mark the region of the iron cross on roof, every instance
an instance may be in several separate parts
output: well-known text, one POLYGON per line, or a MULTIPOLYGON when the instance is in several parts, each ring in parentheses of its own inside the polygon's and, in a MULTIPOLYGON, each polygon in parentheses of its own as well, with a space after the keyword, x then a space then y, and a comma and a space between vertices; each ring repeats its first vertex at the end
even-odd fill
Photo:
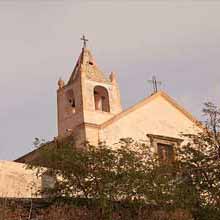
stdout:
POLYGON ((161 85, 163 83, 161 81, 157 81, 156 76, 154 76, 153 75, 152 80, 149 80, 147 81, 153 85, 153 93, 157 93, 158 91, 158 85, 161 85))
POLYGON ((82 38, 79 39, 83 41, 83 48, 86 48, 86 42, 89 40, 85 38, 85 35, 83 35, 82 38))

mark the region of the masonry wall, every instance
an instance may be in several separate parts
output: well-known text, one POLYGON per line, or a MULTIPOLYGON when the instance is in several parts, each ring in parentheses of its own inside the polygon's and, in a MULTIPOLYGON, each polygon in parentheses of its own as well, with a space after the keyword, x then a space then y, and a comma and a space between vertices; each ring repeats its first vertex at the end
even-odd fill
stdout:
POLYGON ((82 99, 81 84, 81 80, 75 80, 73 84, 66 86, 62 88, 57 91, 57 103, 58 109, 57 107, 58 113, 58 135, 62 137, 68 135, 67 131, 68 129, 72 130, 83 122, 82 99), (74 95, 75 104, 75 108, 73 109, 70 104, 67 95, 68 91, 72 91, 74 95))
POLYGON ((180 134, 183 133, 196 133, 200 129, 188 118, 181 112, 165 99, 161 95, 156 97, 147 103, 141 106, 137 104, 137 105, 126 113, 121 113, 124 115, 122 118, 120 114, 111 121, 106 123, 99 132, 100 136, 100 140, 105 140, 107 143, 112 144, 117 143, 120 138, 124 138, 131 137, 136 140, 142 141, 147 139, 146 135, 149 134, 160 135, 170 137, 178 138, 182 138, 180 134))
POLYGON ((116 90, 115 85, 111 85, 110 83, 102 83, 86 79, 84 79, 83 88, 83 102, 84 122, 89 123, 97 124, 98 125, 104 122, 113 117, 113 116, 121 111, 121 107, 118 99, 118 95, 116 90), (106 112, 100 111, 95 110, 94 93, 94 88, 97 86, 101 86, 107 90, 108 91, 110 110, 110 112, 106 112))
MULTIPOLYGON (((9 199, 0 199, 0 220, 25 220, 29 219, 44 220, 71 220, 69 219, 78 220, 101 220, 106 219, 106 216, 103 216, 102 211, 97 205, 94 201, 83 199, 78 198, 78 199, 69 200, 68 203, 58 202, 52 203, 46 200, 38 199, 9 199)), ((143 220, 165 220, 169 219, 176 220, 188 220, 193 218, 188 211, 179 209, 167 211, 159 208, 159 207, 147 205, 141 208, 129 205, 129 203, 114 203, 114 207, 113 211, 109 217, 115 220, 132 220, 136 219, 143 220)))
POLYGON ((99 139, 99 131, 98 127, 97 127, 93 125, 85 125, 86 139, 91 145, 96 145, 98 144, 100 140, 99 139))

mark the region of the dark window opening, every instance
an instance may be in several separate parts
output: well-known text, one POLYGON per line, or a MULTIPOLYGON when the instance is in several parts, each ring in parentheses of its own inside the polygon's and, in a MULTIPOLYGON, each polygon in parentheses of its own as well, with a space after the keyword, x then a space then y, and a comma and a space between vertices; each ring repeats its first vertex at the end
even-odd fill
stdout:
POLYGON ((73 90, 69 90, 66 92, 66 96, 68 101, 67 105, 68 103, 69 111, 70 109, 72 113, 72 109, 74 113, 76 105, 75 103, 75 99, 74 95, 73 90))
POLYGON ((71 105, 71 107, 75 108, 75 100, 70 99, 69 102, 71 105))
POLYGON ((75 100, 73 100, 72 103, 72 107, 75 108, 75 100))
POLYGON ((169 163, 173 161, 174 159, 174 149, 173 145, 159 143, 157 144, 158 154, 159 158, 161 162, 167 162, 169 163))

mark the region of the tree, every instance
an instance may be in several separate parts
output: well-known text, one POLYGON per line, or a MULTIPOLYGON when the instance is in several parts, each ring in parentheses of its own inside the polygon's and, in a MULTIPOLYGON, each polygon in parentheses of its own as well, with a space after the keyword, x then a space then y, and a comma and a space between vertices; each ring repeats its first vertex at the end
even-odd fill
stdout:
MULTIPOLYGON (((75 146, 74 142, 56 141, 53 146, 40 151, 41 157, 38 163, 44 165, 44 169, 38 168, 40 176, 46 173, 56 177, 53 187, 49 189, 44 190, 40 193, 45 193, 54 197, 83 198, 96 203, 97 207, 100 207, 101 218, 106 220, 110 218, 114 204, 120 202, 126 202, 132 205, 135 215, 141 215, 142 208, 150 205, 156 207, 160 210, 167 211, 186 210, 192 214, 193 219, 217 219, 220 214, 220 138, 219 134, 220 124, 220 111, 213 103, 206 103, 203 112, 206 119, 199 133, 195 134, 183 134, 184 138, 187 139, 187 144, 176 150, 178 155, 176 160, 171 163, 161 163, 158 156, 146 143, 133 141, 131 138, 121 139, 114 149, 101 142, 96 148, 88 143, 83 147, 75 146)), ((32 163, 28 165, 32 168, 35 167, 32 163)))
MULTIPOLYGON (((170 194, 170 184, 166 183, 173 177, 169 174, 165 175, 170 165, 160 165, 157 155, 152 150, 146 143, 142 143, 136 142, 130 138, 125 139, 121 139, 117 148, 113 149, 102 142, 96 147, 86 143, 84 148, 78 148, 71 142, 66 143, 57 141, 54 146, 40 151, 41 159, 38 163, 43 164, 45 168, 38 167, 38 175, 42 176, 46 173, 56 177, 53 187, 42 191, 39 193, 50 195, 57 197, 85 198, 95 201, 101 209, 102 217, 111 213, 114 202, 126 202, 133 206, 136 214, 144 206, 149 205, 160 206, 165 208, 168 203, 170 194)), ((28 164, 30 169, 36 166, 33 164, 28 164)))
POLYGON ((178 155, 179 159, 176 162, 176 167, 178 167, 178 182, 176 185, 179 191, 178 197, 181 194, 188 206, 195 215, 198 215, 198 219, 216 219, 220 214, 220 137, 219 133, 220 123, 220 110, 214 104, 209 102, 205 104, 203 111, 205 118, 201 132, 197 134, 184 134, 184 137, 188 139, 188 143, 184 146, 178 150, 178 155), (198 214, 203 212, 202 216, 198 214))

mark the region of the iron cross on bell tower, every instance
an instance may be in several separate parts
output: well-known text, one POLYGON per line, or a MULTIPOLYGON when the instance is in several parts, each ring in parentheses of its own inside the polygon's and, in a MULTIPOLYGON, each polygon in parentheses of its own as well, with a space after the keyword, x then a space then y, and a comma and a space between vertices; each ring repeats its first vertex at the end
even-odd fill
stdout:
POLYGON ((154 76, 153 75, 152 80, 148 80, 148 82, 152 84, 153 88, 153 94, 158 92, 158 85, 161 85, 163 83, 161 81, 157 81, 156 76, 154 76))
POLYGON ((84 34, 82 37, 82 38, 79 39, 83 41, 83 47, 85 50, 86 46, 86 45, 88 41, 88 38, 87 40, 84 34))

